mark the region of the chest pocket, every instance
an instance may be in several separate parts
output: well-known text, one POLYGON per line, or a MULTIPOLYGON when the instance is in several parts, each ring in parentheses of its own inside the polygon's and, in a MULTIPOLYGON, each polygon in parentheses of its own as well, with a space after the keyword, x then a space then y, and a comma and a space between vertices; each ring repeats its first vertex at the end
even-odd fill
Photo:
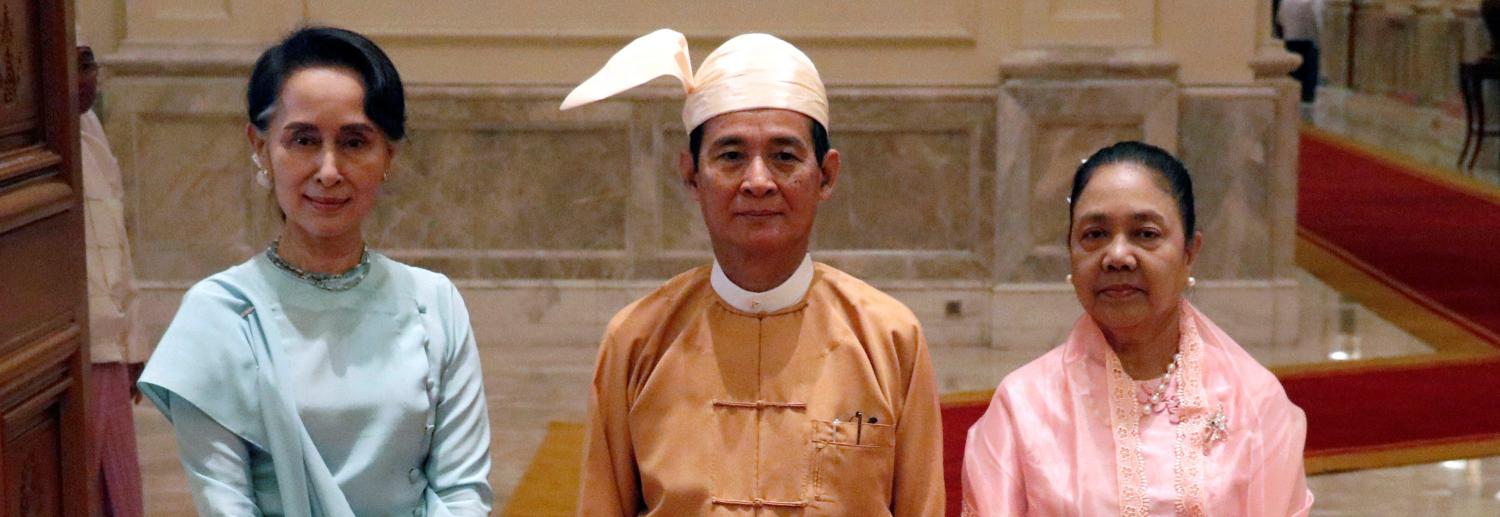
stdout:
POLYGON ((834 508, 839 514, 858 515, 880 515, 888 513, 894 468, 894 446, 896 439, 896 426, 890 424, 823 421, 814 419, 810 436, 811 457, 808 481, 808 499, 814 503, 813 508, 834 508))

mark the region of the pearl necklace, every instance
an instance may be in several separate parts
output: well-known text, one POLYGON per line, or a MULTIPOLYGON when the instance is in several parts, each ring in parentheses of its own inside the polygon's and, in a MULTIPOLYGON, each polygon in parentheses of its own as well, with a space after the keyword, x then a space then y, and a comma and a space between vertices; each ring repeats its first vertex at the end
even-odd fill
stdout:
POLYGON ((1164 410, 1168 411, 1172 423, 1176 424, 1179 420, 1177 412, 1179 403, 1175 391, 1169 396, 1168 391, 1178 383, 1177 375, 1182 357, 1181 352, 1174 354, 1172 362, 1168 365, 1166 373, 1153 390, 1147 390, 1143 383, 1138 394, 1138 401, 1141 405, 1142 417, 1148 417, 1164 410))

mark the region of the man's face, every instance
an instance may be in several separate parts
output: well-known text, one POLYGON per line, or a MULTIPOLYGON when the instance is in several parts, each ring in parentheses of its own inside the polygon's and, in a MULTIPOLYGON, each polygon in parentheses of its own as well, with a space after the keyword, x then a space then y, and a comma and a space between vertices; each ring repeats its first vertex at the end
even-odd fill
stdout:
POLYGON ((98 85, 98 66, 92 49, 88 46, 77 46, 77 58, 79 69, 79 85, 78 89, 79 99, 79 110, 80 114, 91 109, 96 100, 98 85))
POLYGON ((756 256, 806 252, 818 203, 831 197, 840 162, 837 150, 829 150, 820 167, 811 137, 811 120, 803 114, 783 109, 754 109, 718 115, 704 123, 702 145, 695 168, 690 152, 684 151, 678 160, 683 178, 699 205, 716 252, 729 251, 756 256))

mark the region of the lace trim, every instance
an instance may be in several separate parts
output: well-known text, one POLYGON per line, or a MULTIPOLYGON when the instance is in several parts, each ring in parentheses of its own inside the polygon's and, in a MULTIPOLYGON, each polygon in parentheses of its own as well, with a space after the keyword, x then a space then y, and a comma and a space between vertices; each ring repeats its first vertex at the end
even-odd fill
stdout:
MULTIPOLYGON (((1179 346, 1182 362, 1177 373, 1176 397, 1178 419, 1174 442, 1174 488, 1177 495, 1174 507, 1177 516, 1204 516, 1203 473, 1204 458, 1213 442, 1211 425, 1213 417, 1222 419, 1222 407, 1212 416, 1206 400, 1206 392, 1203 382, 1203 342, 1190 308, 1184 305, 1179 322, 1181 336, 1179 346)), ((1144 517, 1150 514, 1151 501, 1147 491, 1144 456, 1140 440, 1140 422, 1143 415, 1137 400, 1135 381, 1126 374, 1116 354, 1111 349, 1106 355, 1111 406, 1111 424, 1114 437, 1119 504, 1121 516, 1144 517)))
POLYGON ((979 517, 979 512, 972 507, 967 500, 963 500, 961 504, 961 512, 960 517, 979 517))
POLYGON ((1118 496, 1121 515, 1125 517, 1148 517, 1150 507, 1145 470, 1144 454, 1141 448, 1139 428, 1141 413, 1136 401, 1134 380, 1124 372, 1122 364, 1112 349, 1105 354, 1108 373, 1108 388, 1111 394, 1111 427, 1114 438, 1118 496))
POLYGON ((1204 516, 1203 473, 1204 457, 1207 453, 1202 438, 1210 414, 1203 379, 1203 343, 1195 320, 1188 307, 1183 306, 1179 325, 1181 336, 1179 347, 1183 357, 1178 395, 1180 422, 1177 426, 1174 444, 1174 487, 1178 497, 1175 506, 1177 516, 1204 516))

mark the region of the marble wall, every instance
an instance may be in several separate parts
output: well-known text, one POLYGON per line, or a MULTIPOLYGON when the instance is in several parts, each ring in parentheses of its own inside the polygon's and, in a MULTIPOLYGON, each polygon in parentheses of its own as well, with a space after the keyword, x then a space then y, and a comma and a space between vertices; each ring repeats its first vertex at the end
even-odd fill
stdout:
MULTIPOLYGON (((1265 78, 1240 86, 1183 86, 1172 54, 1150 50, 1052 49, 1014 53, 1000 64, 1001 80, 993 87, 830 86, 833 140, 846 162, 834 199, 821 206, 813 242, 816 257, 871 281, 911 305, 938 345, 1036 346, 1054 342, 1070 323, 1066 318, 1032 318, 1030 313, 1074 314, 1078 309, 1066 284, 1066 196, 1073 168, 1092 151, 1120 139, 1141 139, 1179 152, 1196 176, 1201 224, 1209 240, 1197 272, 1203 304, 1264 303, 1267 313, 1240 323, 1248 341, 1278 342, 1279 311, 1294 315, 1295 297, 1288 298, 1294 226, 1295 99, 1290 80, 1265 78)), ((669 276, 711 260, 701 217, 675 176, 675 155, 687 142, 679 123, 680 91, 663 83, 565 114, 555 109, 566 87, 414 84, 409 89, 410 132, 366 231, 372 245, 398 259, 446 273, 465 290, 479 335, 530 343, 592 343, 613 312, 669 276)), ((146 58, 118 55, 105 60, 110 72, 103 118, 127 176, 128 218, 143 301, 141 330, 150 340, 169 319, 181 294, 191 283, 261 250, 280 224, 268 193, 254 186, 244 136, 243 77, 249 64, 240 58, 146 58)))

